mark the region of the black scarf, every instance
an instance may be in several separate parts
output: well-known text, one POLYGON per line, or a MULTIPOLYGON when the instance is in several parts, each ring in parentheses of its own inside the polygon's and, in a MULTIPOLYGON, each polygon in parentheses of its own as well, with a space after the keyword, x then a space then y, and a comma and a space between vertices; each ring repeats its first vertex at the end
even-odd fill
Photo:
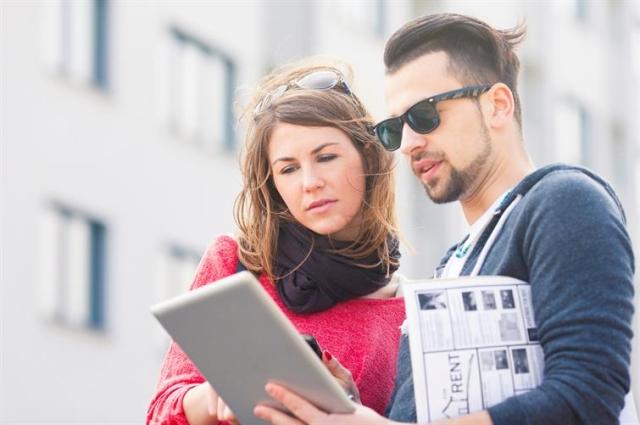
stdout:
MULTIPOLYGON (((374 268, 364 268, 353 265, 354 260, 331 251, 349 246, 351 242, 334 241, 324 236, 318 235, 298 224, 286 222, 280 225, 275 266, 277 290, 284 304, 291 310, 297 313, 310 313, 328 309, 338 302, 360 297, 374 292, 387 284, 391 275, 398 267, 390 264, 388 278, 386 266, 382 264, 374 268)), ((400 256, 397 239, 389 237, 390 256, 392 260, 398 260, 400 256)), ((379 256, 375 253, 357 262, 363 264, 375 264, 379 262, 379 256)))

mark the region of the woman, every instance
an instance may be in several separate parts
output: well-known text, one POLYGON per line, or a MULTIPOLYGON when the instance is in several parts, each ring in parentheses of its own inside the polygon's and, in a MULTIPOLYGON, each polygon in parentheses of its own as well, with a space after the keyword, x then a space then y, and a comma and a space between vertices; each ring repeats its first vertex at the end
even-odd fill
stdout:
MULTIPOLYGON (((399 257, 395 226, 392 157, 384 151, 370 131, 372 120, 339 71, 330 67, 299 66, 278 72, 267 78, 249 108, 245 150, 242 163, 244 186, 236 201, 235 216, 239 229, 237 240, 223 235, 214 241, 201 260, 192 288, 213 282, 245 268, 257 275, 262 285, 301 333, 313 335, 324 350, 323 361, 339 379, 342 372, 336 358, 350 371, 359 389, 362 403, 381 413, 392 392, 400 325, 405 315, 402 298, 396 298, 392 274, 397 269, 399 257)), ((224 404, 180 348, 172 344, 163 365, 157 391, 148 410, 147 424, 213 424, 232 417, 224 404)))

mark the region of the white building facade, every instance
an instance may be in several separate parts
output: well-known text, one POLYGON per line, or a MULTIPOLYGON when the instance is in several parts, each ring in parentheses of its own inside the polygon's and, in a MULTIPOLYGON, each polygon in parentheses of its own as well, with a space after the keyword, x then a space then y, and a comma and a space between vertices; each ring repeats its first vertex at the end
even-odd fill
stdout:
MULTIPOLYGON (((538 166, 562 160, 586 165, 606 177, 620 194, 629 219, 629 228, 639 253, 640 129, 637 116, 640 75, 640 11, 635 1, 488 2, 356 0, 340 2, 272 0, 206 1, 6 0, 0 4, 0 241, 0 423, 143 423, 168 341, 149 313, 149 305, 186 289, 202 252, 217 234, 234 232, 233 202, 242 182, 236 164, 243 129, 236 124, 238 104, 268 69, 290 60, 317 54, 343 58, 354 64, 355 88, 377 118, 384 118, 382 51, 385 39, 407 19, 427 13, 450 11, 471 14, 500 27, 510 27, 526 17, 530 35, 520 50, 523 67, 520 89, 523 102, 525 140, 538 166)), ((402 228, 415 253, 404 250, 402 271, 410 277, 429 277, 441 254, 467 230, 457 205, 434 206, 398 156, 398 205, 402 228)), ((640 393, 640 365, 634 364, 635 393, 640 393)), ((635 339, 635 354, 640 353, 640 343, 635 339)))

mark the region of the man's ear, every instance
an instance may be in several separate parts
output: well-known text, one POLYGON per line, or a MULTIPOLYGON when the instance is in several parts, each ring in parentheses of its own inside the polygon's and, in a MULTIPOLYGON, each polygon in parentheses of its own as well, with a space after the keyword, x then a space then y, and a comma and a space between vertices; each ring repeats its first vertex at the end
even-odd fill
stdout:
POLYGON ((487 125, 491 128, 498 129, 502 128, 513 119, 515 108, 515 100, 512 92, 506 84, 502 83, 495 83, 492 87, 485 95, 488 102, 488 109, 485 117, 487 121, 487 125))

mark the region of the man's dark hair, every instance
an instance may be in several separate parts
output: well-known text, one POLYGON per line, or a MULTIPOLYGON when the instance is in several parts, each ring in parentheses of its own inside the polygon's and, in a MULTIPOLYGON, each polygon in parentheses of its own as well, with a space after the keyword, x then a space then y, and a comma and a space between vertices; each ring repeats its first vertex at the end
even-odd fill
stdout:
POLYGON ((387 73, 392 74, 404 65, 425 54, 443 51, 449 56, 448 70, 464 84, 483 84, 501 82, 507 85, 512 91, 515 102, 515 119, 521 126, 521 108, 517 88, 517 81, 520 63, 513 49, 525 38, 526 27, 523 23, 509 30, 498 30, 475 18, 456 14, 435 14, 416 19, 406 24, 392 35, 385 46, 384 61, 387 73))

